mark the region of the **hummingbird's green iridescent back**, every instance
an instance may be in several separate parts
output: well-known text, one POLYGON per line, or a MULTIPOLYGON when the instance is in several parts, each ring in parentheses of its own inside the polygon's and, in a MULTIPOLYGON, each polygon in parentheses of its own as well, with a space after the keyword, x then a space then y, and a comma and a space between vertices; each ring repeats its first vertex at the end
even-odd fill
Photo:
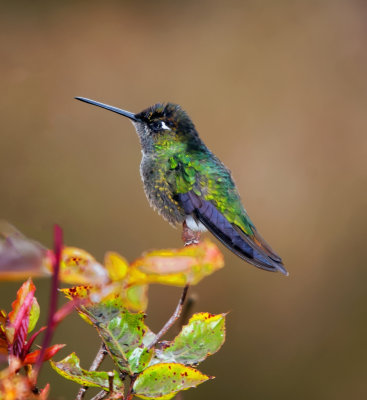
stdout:
POLYGON ((287 274, 281 259, 260 236, 241 203, 239 194, 229 171, 224 165, 205 145, 200 138, 189 116, 177 105, 171 103, 155 105, 137 114, 132 113, 84 98, 78 99, 110 110, 125 116, 133 122, 139 137, 142 149, 141 174, 146 195, 151 205, 171 224, 185 223, 191 230, 199 230, 205 227, 237 255, 257 267, 271 271, 278 271, 287 274))

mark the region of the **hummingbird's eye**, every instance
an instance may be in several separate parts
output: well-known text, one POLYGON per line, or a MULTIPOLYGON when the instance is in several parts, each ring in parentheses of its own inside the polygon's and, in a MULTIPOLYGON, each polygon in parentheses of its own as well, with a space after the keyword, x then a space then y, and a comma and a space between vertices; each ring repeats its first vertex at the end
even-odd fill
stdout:
POLYGON ((156 121, 150 124, 150 128, 155 132, 159 132, 164 130, 168 130, 170 129, 166 124, 164 121, 156 121))
POLYGON ((155 132, 159 132, 162 128, 161 122, 159 121, 155 121, 157 122, 154 122, 150 125, 151 129, 155 132))

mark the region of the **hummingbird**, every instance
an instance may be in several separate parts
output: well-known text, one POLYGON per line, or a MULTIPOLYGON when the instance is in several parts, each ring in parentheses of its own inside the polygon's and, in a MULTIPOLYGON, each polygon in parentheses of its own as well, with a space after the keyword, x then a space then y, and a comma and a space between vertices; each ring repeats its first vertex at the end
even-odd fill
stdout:
POLYGON ((239 193, 229 170, 208 148, 201 139, 190 117, 179 105, 171 103, 158 103, 138 113, 134 113, 102 103, 82 97, 76 97, 76 99, 109 110, 130 119, 134 126, 140 141, 142 152, 140 171, 146 195, 151 206, 172 225, 182 224, 184 245, 198 244, 201 232, 209 231, 226 247, 246 262, 264 270, 288 274, 279 255, 268 245, 258 232, 242 204, 239 193))

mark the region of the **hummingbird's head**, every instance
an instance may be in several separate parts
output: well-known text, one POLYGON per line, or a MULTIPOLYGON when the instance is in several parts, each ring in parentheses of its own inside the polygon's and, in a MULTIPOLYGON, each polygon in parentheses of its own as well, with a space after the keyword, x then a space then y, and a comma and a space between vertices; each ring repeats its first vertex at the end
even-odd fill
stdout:
POLYGON ((159 103, 150 107, 135 115, 136 119, 134 123, 144 150, 148 150, 153 146, 153 150, 157 145, 164 147, 178 142, 181 143, 188 143, 199 137, 198 136, 195 127, 187 113, 178 105, 171 103, 163 104, 159 103))
POLYGON ((191 145, 200 141, 194 125, 187 113, 178 105, 171 103, 162 104, 158 103, 136 114, 114 107, 85 98, 76 97, 76 99, 107 109, 129 118, 135 127, 139 137, 144 154, 145 153, 155 152, 158 147, 163 149, 175 146, 176 143, 191 145))

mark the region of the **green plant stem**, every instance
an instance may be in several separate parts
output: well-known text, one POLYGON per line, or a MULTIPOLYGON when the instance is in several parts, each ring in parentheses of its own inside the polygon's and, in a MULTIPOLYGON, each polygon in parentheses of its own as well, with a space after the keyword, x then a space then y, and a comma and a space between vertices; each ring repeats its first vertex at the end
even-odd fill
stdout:
POLYGON ((189 287, 188 283, 184 288, 181 297, 177 306, 173 314, 156 336, 153 342, 148 346, 148 350, 152 349, 165 334, 174 324, 177 320, 180 317, 185 300, 189 287))
MULTIPOLYGON (((107 353, 106 348, 103 342, 102 342, 94 360, 93 361, 89 370, 90 371, 95 371, 98 369, 107 353)), ((85 386, 81 387, 77 395, 76 400, 82 400, 84 396, 89 387, 88 386, 85 386)))

